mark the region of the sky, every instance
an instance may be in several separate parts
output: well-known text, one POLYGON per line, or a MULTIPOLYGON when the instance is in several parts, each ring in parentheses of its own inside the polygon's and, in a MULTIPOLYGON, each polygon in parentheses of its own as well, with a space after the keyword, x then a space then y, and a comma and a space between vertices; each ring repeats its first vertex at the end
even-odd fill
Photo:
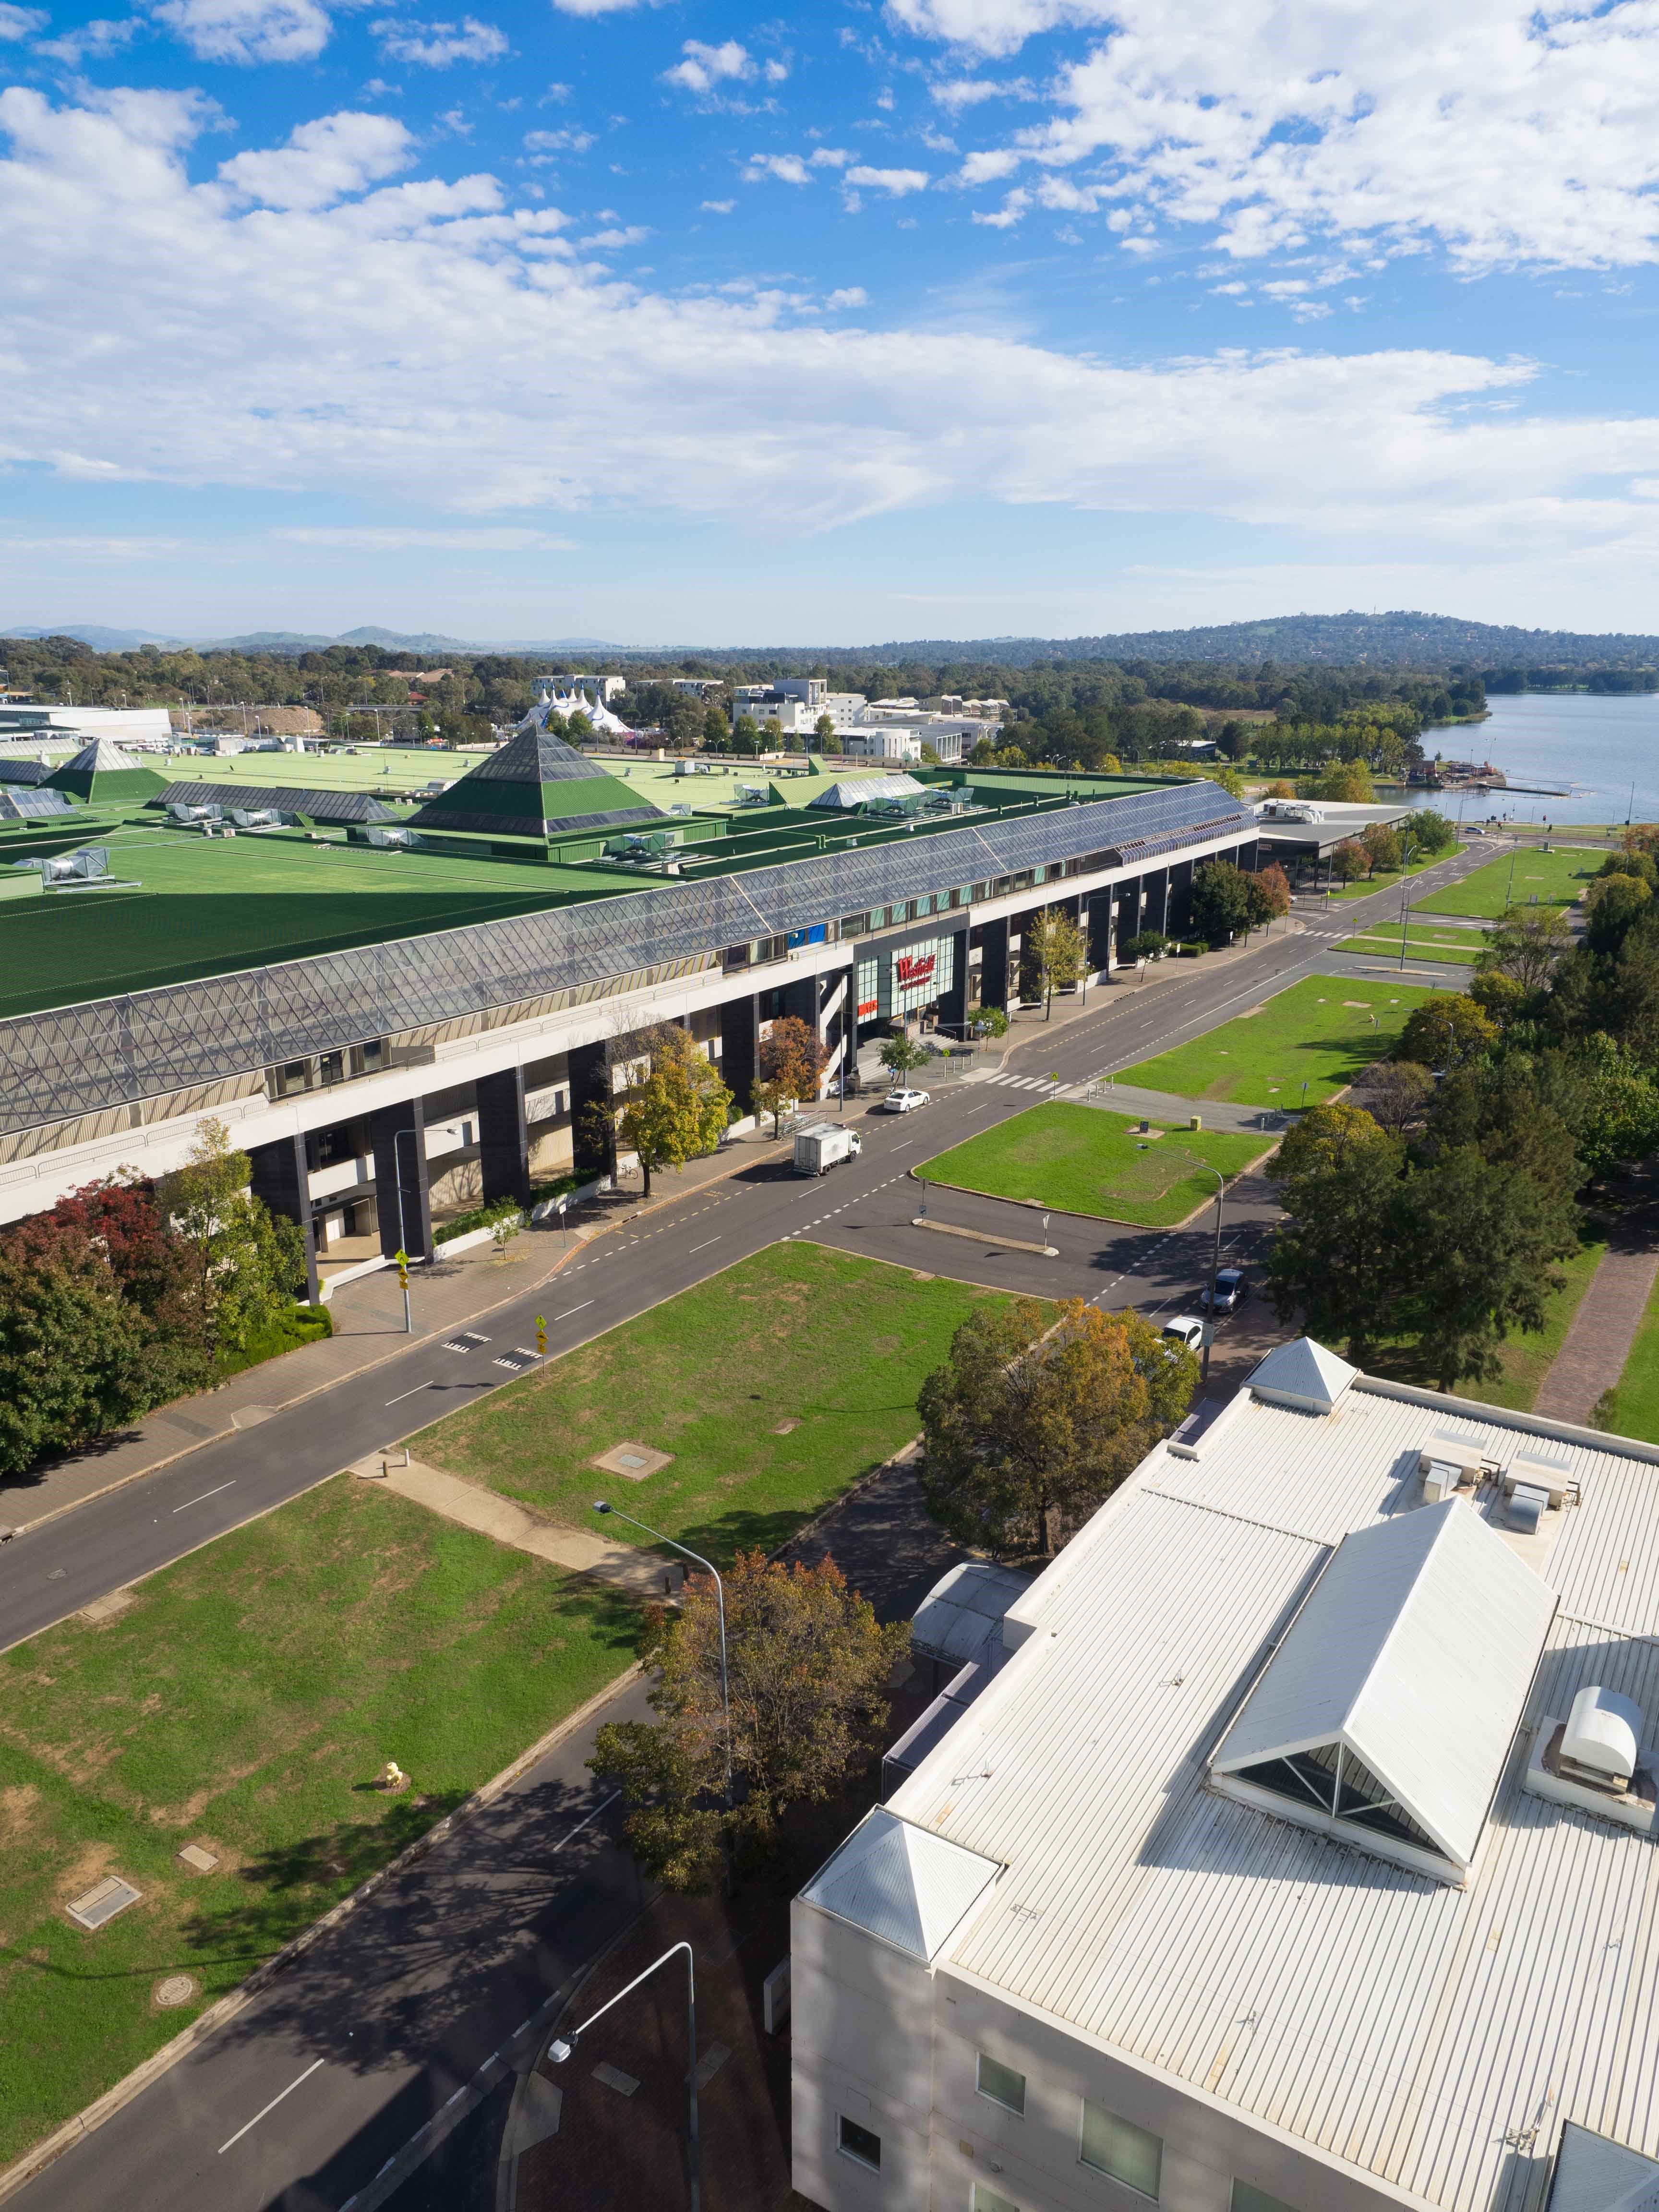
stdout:
POLYGON ((763 9, 743 0, 155 0, 116 15, 0 1, 0 624, 94 621, 179 636, 382 625, 483 639, 591 637, 639 645, 821 644, 1101 632, 1372 606, 1589 630, 1659 628, 1659 0, 884 0, 763 9))

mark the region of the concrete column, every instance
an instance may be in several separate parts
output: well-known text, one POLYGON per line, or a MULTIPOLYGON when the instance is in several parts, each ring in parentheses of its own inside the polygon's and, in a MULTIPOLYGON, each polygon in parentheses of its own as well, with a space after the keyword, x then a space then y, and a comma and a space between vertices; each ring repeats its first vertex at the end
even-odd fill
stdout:
POLYGON ((610 1127, 591 1108, 608 1108, 611 1096, 611 1077, 608 1042, 601 1040, 571 1050, 568 1056, 570 1086, 574 1172, 584 1182, 615 1173, 615 1148, 610 1127))
POLYGON ((402 1244, 411 1260, 430 1260, 434 1252, 424 1127, 424 1102, 417 1097, 386 1108, 367 1117, 367 1124, 374 1154, 380 1239, 383 1255, 392 1258, 402 1244))
POLYGON ((1191 860, 1181 860, 1173 864, 1168 871, 1169 886, 1169 917, 1164 925, 1167 933, 1178 937, 1183 934, 1189 925, 1194 864, 1191 860))
POLYGON ((482 1197, 486 1206, 508 1197, 526 1206, 530 1194, 529 1146, 523 1068, 512 1067, 477 1079, 475 1088, 478 1115, 482 1197))
POLYGON ((941 1029, 960 1038, 967 1020, 969 930, 964 927, 949 933, 953 945, 953 981, 949 989, 941 995, 939 1003, 939 1018, 941 1029))
POLYGON ((1113 946, 1112 925, 1113 890, 1109 887, 1092 893, 1086 900, 1084 921, 1088 970, 1092 975, 1109 969, 1113 946))
POLYGON ((732 1094, 738 1115, 748 1115, 753 1108, 753 1091, 757 1073, 758 1004, 757 994, 750 994, 723 1004, 720 1008, 722 1079, 732 1094))
POLYGON ((1143 933, 1153 931, 1170 935, 1170 871, 1164 868, 1151 872, 1141 879, 1142 902, 1140 928, 1143 933))
POLYGON ((981 1006, 1006 1009, 1009 998, 1009 926, 1007 917, 986 922, 982 927, 981 979, 981 1006))
POLYGON ((305 1136, 300 1134, 251 1148, 249 1156, 252 1164, 252 1194, 263 1202, 272 1214, 295 1222, 303 1235, 308 1300, 314 1304, 318 1301, 319 1287, 316 1248, 308 1187, 308 1172, 305 1136))

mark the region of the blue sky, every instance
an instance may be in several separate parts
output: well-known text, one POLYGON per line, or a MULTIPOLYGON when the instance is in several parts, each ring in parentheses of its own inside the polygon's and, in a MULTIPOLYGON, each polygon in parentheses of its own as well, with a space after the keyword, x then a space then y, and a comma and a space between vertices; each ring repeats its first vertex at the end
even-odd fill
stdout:
POLYGON ((1659 629, 1659 407, 1654 387, 1659 213, 1659 15, 1652 0, 1589 7, 1402 0, 1391 10, 1255 0, 825 0, 796 11, 710 0, 535 0, 471 12, 417 0, 160 0, 110 17, 0 0, 0 231, 8 245, 0 346, 0 623, 90 619, 181 634, 381 623, 489 637, 589 635, 631 642, 795 643, 1107 630, 1355 605, 1406 605, 1538 624, 1659 629))

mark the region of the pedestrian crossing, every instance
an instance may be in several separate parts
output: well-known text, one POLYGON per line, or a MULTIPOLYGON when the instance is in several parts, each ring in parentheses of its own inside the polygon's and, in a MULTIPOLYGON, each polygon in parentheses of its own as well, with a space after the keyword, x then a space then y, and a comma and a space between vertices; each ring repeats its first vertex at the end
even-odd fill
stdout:
POLYGON ((1051 1091, 1065 1087, 1063 1084, 1050 1078, 1038 1078, 1000 1073, 988 1078, 988 1087, 1012 1087, 1027 1091, 1051 1091))

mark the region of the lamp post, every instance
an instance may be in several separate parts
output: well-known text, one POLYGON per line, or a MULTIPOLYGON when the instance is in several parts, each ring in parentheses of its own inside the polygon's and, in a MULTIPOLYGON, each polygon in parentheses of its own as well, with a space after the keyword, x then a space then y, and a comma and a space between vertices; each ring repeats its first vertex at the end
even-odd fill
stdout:
POLYGON ((1409 903, 1409 868, 1412 858, 1416 848, 1413 841, 1407 838, 1401 863, 1402 871, 1401 920, 1401 947, 1400 966, 1402 974, 1405 967, 1409 903))
POLYGON ((732 1801, 732 1732, 729 1697, 726 1632, 722 1578, 709 1561, 678 1541, 620 1510, 605 1500, 596 1500, 592 1509, 598 1514, 611 1516, 629 1523, 702 1566, 710 1576, 716 1589, 720 1635, 720 1687, 726 1728, 726 1794, 728 1808, 732 1801))
POLYGON ((1215 1322, 1215 1298, 1220 1254, 1225 1180, 1219 1170, 1200 1163, 1201 1170, 1215 1176, 1217 1182, 1216 1212, 1212 1265, 1206 1304, 1206 1318, 1201 1367, 1201 1382, 1207 1386, 1215 1322))
POLYGON ((412 1334, 412 1310, 407 1276, 407 1241, 404 1219, 404 1193, 399 1146, 403 1138, 407 1134, 413 1141, 416 1133, 410 1128, 395 1130, 393 1146, 394 1180, 398 1201, 399 1237, 398 1261, 404 1312, 405 1334, 412 1334))
POLYGON ((689 1942, 678 1942, 579 2026, 550 2042, 547 2055, 555 2065, 564 2065, 570 2058, 581 2035, 651 1976, 683 1952, 685 1955, 688 1979, 688 2079, 689 2094, 688 2177, 690 2212, 700 2212, 700 2150, 694 1954, 689 1942))

